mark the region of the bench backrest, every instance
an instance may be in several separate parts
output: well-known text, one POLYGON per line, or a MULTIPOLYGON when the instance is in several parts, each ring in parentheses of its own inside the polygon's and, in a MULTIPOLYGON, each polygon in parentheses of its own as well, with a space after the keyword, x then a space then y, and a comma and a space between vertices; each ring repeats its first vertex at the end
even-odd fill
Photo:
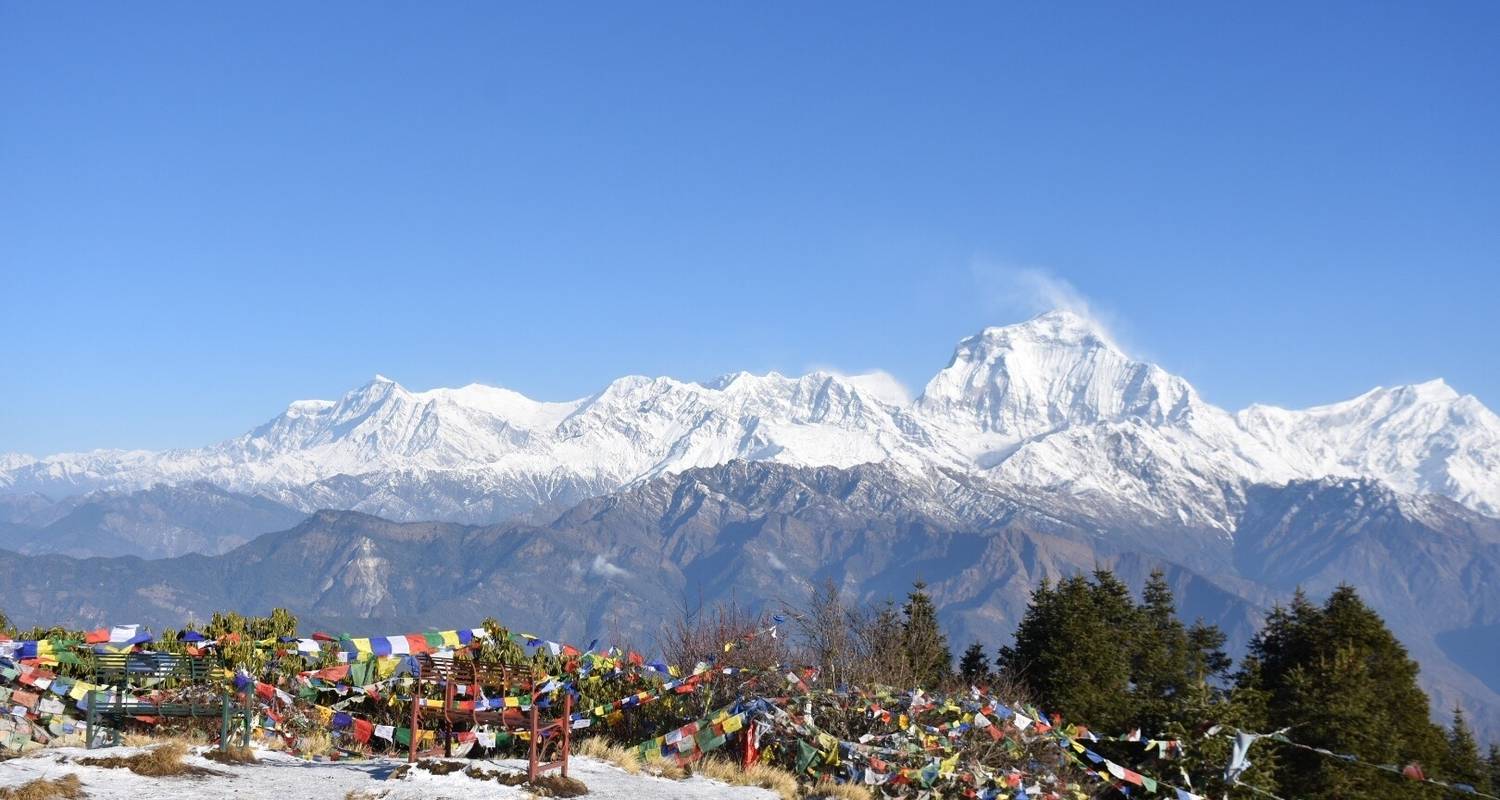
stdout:
POLYGON ((108 685, 127 685, 133 682, 155 679, 174 679, 194 683, 206 683, 219 667, 217 661, 206 656, 166 653, 138 653, 101 653, 95 655, 94 677, 96 682, 108 685))
POLYGON ((469 684, 506 691, 517 688, 532 689, 535 672, 527 665, 481 663, 473 660, 420 654, 415 657, 418 667, 418 680, 440 680, 463 684, 469 684))

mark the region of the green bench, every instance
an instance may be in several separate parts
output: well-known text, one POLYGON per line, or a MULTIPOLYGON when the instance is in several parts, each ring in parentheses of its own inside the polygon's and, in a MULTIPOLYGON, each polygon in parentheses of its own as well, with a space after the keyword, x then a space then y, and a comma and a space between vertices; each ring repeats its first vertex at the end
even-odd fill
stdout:
POLYGON ((253 715, 249 692, 242 693, 243 702, 236 702, 234 694, 225 687, 203 702, 175 701, 160 703, 127 697, 131 690, 153 688, 174 689, 213 688, 216 677, 223 674, 222 663, 207 656, 166 653, 137 652, 133 653, 101 653, 94 656, 94 683, 99 687, 88 693, 85 734, 87 748, 97 747, 96 726, 108 724, 111 746, 118 746, 122 742, 121 727, 126 720, 144 718, 220 718, 220 749, 228 748, 233 730, 240 728, 242 745, 248 746, 253 715))

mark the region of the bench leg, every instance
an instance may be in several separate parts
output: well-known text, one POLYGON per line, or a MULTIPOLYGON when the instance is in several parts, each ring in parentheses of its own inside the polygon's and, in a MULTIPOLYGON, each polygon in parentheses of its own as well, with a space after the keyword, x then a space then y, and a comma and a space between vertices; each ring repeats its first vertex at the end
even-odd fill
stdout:
POLYGON ((94 749, 95 745, 96 725, 96 691, 90 690, 85 697, 87 704, 85 726, 86 749, 94 749))
POLYGON ((243 714, 244 718, 243 725, 243 731, 242 746, 248 748, 251 741, 253 709, 250 692, 246 691, 244 695, 243 714))
POLYGON ((539 719, 537 698, 532 696, 530 712, 528 723, 529 743, 528 754, 528 781, 534 785, 539 773, 539 741, 540 736, 539 719))
POLYGON ((120 747, 123 743, 122 731, 124 716, 124 705, 123 698, 125 690, 123 686, 117 688, 115 697, 116 701, 116 725, 113 727, 111 737, 112 746, 120 747))

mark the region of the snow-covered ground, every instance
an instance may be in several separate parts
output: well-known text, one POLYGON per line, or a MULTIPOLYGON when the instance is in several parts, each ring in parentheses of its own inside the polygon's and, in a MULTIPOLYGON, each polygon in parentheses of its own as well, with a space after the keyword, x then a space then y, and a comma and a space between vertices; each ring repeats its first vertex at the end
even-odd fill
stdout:
MULTIPOLYGON (((0 763, 0 787, 15 787, 39 778, 54 779, 76 773, 91 800, 169 800, 180 798, 230 797, 272 800, 296 798, 333 798, 340 800, 348 796, 403 800, 443 798, 531 798, 525 787, 505 787, 493 781, 473 779, 460 771, 440 776, 415 768, 396 778, 396 771, 404 762, 384 759, 364 761, 315 762, 282 753, 257 749, 258 765, 223 765, 200 757, 205 747, 197 747, 184 763, 224 772, 226 776, 147 778, 122 769, 79 765, 78 759, 90 756, 130 756, 144 749, 124 747, 90 751, 75 747, 40 750, 0 763)), ((588 797, 603 800, 713 800, 778 800, 774 793, 762 789, 732 786, 697 776, 681 781, 627 773, 610 763, 575 756, 569 774, 589 787, 588 797)), ((524 771, 524 761, 467 762, 486 769, 524 771)))

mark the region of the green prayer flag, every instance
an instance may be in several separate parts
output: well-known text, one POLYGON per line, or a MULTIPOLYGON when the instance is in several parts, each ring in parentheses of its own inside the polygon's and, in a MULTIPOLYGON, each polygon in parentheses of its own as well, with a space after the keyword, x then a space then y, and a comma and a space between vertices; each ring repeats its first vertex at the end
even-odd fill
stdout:
POLYGON ((814 747, 805 742, 798 740, 799 754, 797 761, 797 772, 802 773, 806 772, 815 759, 819 756, 819 751, 814 747))

